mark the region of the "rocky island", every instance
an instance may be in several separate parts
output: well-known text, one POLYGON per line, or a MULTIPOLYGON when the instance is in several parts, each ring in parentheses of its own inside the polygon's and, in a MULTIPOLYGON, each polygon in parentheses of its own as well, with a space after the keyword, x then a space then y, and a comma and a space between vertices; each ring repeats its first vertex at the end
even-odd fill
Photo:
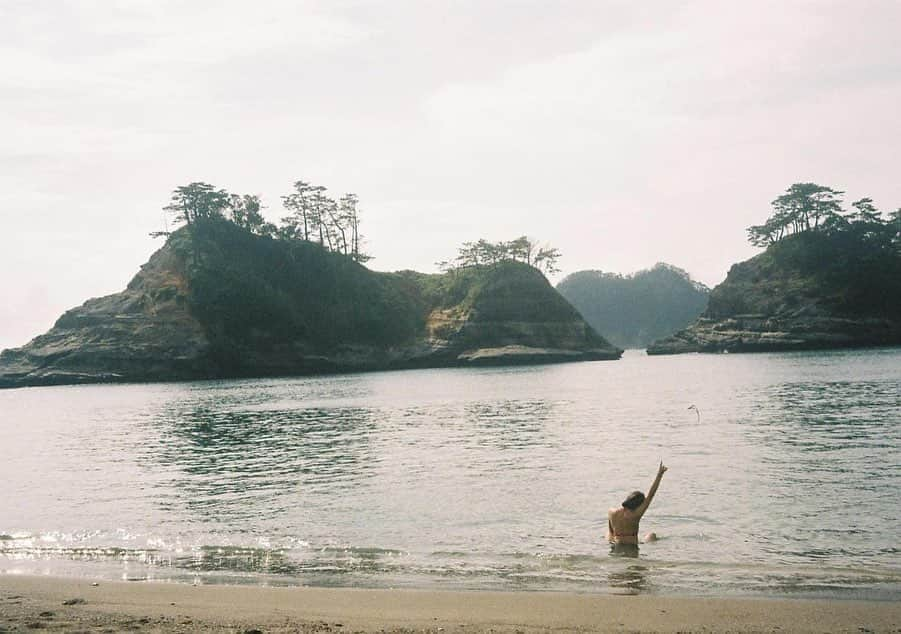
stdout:
POLYGON ((440 274, 374 272, 351 258, 311 241, 278 239, 253 233, 221 217, 199 218, 173 233, 120 293, 90 300, 62 315, 51 330, 20 348, 0 352, 0 387, 100 382, 150 381, 286 375, 402 368, 616 359, 623 353, 598 335, 532 265, 513 261, 456 269, 440 274))
POLYGON ((901 345, 901 209, 884 220, 868 198, 852 203, 853 213, 842 212, 839 192, 809 182, 794 185, 774 203, 775 213, 765 224, 748 229, 753 243, 767 247, 764 252, 731 268, 725 281, 711 291, 707 309, 692 325, 647 347, 648 354, 674 354, 690 352, 756 352, 901 345))

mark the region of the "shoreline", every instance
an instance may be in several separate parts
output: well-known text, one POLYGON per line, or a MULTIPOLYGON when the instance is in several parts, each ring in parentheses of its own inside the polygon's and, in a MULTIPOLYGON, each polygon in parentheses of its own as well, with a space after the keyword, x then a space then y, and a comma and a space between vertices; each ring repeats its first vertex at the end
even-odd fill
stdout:
POLYGON ((901 632, 901 602, 847 599, 823 600, 689 597, 528 592, 398 590, 342 588, 200 585, 156 582, 96 581, 89 579, 0 574, 0 632, 41 628, 84 631, 99 630, 161 632, 191 631, 278 632, 416 632, 520 634, 555 631, 652 632, 727 631, 734 632, 786 631, 799 632, 901 632))

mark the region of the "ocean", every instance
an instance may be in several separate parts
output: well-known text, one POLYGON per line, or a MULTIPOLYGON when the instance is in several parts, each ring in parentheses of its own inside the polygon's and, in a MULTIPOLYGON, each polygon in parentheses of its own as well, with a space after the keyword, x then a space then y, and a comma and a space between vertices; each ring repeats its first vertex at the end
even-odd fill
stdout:
POLYGON ((0 573, 199 583, 692 595, 901 599, 901 348, 848 351, 651 357, 631 350, 619 361, 500 368, 419 370, 295 378, 33 388, 0 391, 0 573), (670 468, 642 524, 642 533, 655 531, 661 540, 641 546, 637 557, 616 556, 605 541, 606 512, 634 489, 648 490, 660 460, 670 468))

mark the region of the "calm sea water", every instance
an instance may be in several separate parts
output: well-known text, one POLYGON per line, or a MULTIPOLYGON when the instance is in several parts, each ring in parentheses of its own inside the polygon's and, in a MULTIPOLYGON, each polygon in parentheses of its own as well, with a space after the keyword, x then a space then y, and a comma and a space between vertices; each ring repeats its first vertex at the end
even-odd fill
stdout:
POLYGON ((901 349, 820 353, 655 357, 630 352, 620 361, 499 369, 445 369, 290 379, 0 390, 0 571, 120 579, 266 584, 726 595, 821 596, 901 600, 901 349), (613 556, 604 540, 607 510, 634 488, 647 489, 661 458, 670 468, 641 529, 659 533, 661 541, 642 546, 638 559, 613 556))

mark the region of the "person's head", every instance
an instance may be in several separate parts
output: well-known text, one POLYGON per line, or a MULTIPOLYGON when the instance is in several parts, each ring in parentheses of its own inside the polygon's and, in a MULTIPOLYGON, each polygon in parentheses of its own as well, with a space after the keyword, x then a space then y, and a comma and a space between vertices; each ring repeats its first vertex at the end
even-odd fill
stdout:
POLYGON ((628 509, 633 511, 637 509, 645 500, 645 495, 640 491, 634 491, 622 502, 622 506, 628 509))

